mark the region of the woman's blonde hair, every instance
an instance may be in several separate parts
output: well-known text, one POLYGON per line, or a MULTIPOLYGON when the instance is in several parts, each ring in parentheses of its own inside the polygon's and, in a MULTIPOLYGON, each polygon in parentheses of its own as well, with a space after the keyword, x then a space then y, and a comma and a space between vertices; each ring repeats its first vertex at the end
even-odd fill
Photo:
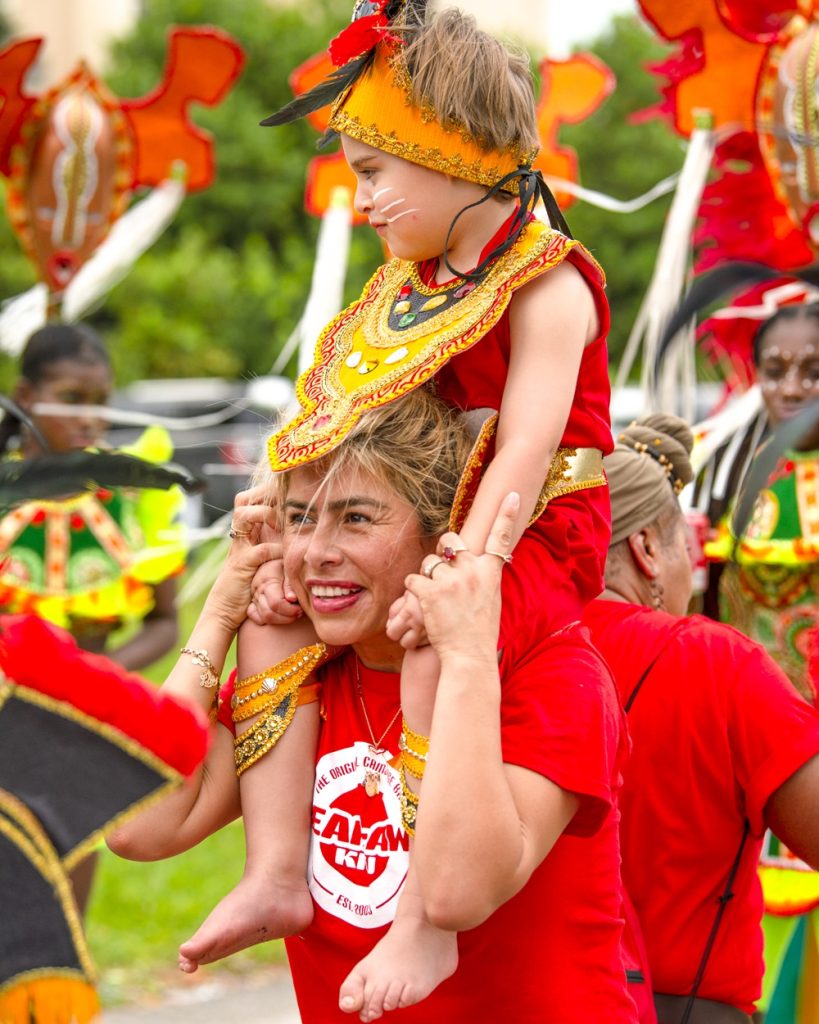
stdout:
POLYGON ((475 18, 453 7, 436 13, 424 26, 409 24, 402 30, 406 43, 404 55, 412 83, 413 102, 419 107, 432 106, 443 126, 463 128, 485 149, 503 150, 512 147, 525 152, 535 150, 539 145, 533 85, 528 56, 523 50, 513 50, 494 37, 478 28, 475 18))
MULTIPOLYGON (((343 442, 330 453, 310 464, 310 468, 322 479, 322 486, 328 486, 340 474, 352 469, 368 474, 384 483, 416 511, 422 536, 435 537, 447 529, 457 486, 471 448, 471 438, 463 419, 427 388, 419 388, 382 407, 365 412, 343 442)), ((287 494, 290 471, 273 476, 273 494, 281 506, 287 494)))

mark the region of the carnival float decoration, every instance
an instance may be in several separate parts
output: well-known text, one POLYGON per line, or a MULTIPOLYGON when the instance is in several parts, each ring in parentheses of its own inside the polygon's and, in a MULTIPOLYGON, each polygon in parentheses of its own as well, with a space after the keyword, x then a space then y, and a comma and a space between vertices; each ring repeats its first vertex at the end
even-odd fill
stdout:
MULTIPOLYGON (((795 585, 810 578, 818 557, 809 505, 817 499, 816 453, 783 449, 793 440, 787 430, 771 432, 755 373, 751 346, 758 327, 784 306, 817 301, 819 238, 819 3, 813 0, 639 0, 640 9, 658 36, 676 47, 669 58, 651 69, 663 79, 662 100, 652 113, 666 117, 700 154, 695 172, 679 185, 677 199, 687 214, 666 231, 647 301, 655 307, 634 328, 629 362, 619 368, 622 382, 642 346, 646 403, 667 408, 670 394, 691 393, 696 388, 695 345, 724 383, 723 404, 696 427, 694 459, 698 482, 685 496, 691 507, 719 527, 706 553, 725 564, 721 598, 759 577, 778 584, 764 600, 785 650, 797 654, 816 682, 816 628, 791 607, 795 585), (693 281, 685 307, 671 324, 672 311, 687 283, 693 281), (765 525, 759 518, 763 502, 782 511, 765 525), (744 479, 735 520, 729 514, 744 479), (697 312, 707 317, 695 327, 697 312)), ((760 867, 766 910, 766 971, 763 1007, 771 1024, 815 1024, 819 1017, 819 877, 769 834, 760 867)))
POLYGON ((172 218, 187 193, 207 188, 213 181, 215 169, 213 139, 189 119, 189 107, 196 103, 214 107, 225 98, 242 69, 245 55, 236 41, 217 27, 173 27, 169 36, 167 61, 162 80, 152 92, 137 99, 120 99, 83 61, 58 85, 40 94, 27 93, 23 80, 35 61, 43 41, 39 37, 11 42, 0 54, 0 172, 7 180, 6 199, 9 220, 42 284, 6 307, 0 325, 0 346, 15 355, 29 335, 49 317, 76 320, 120 279, 140 253, 149 247, 172 218), (131 209, 129 203, 140 190, 154 190, 131 209))

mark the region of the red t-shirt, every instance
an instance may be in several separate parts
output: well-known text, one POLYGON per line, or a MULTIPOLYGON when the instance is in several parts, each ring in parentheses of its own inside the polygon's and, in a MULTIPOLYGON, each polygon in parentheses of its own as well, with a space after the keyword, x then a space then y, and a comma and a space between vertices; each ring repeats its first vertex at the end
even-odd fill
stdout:
POLYGON ((633 745, 621 797, 623 878, 641 920, 655 991, 680 996, 689 993, 741 838, 746 815, 751 827, 733 888, 698 994, 752 1012, 760 992, 763 972, 761 923, 762 897, 756 869, 764 830, 764 807, 775 790, 819 750, 819 714, 803 700, 762 648, 731 628, 699 616, 678 618, 633 604, 595 600, 584 616, 595 644, 611 666, 624 703, 658 652, 659 658, 638 693, 627 719, 633 745))
MULTIPOLYGON (((522 891, 477 928, 459 935, 460 964, 455 974, 418 1006, 384 1015, 405 1022, 463 1024, 502 1019, 519 1024, 567 1024, 635 1022, 635 1008, 626 991, 620 948, 621 935, 618 824, 615 797, 624 750, 622 717, 613 683, 582 628, 577 626, 521 655, 507 647, 502 660, 503 695, 501 725, 504 760, 540 773, 581 797, 578 813, 522 891)), ((288 955, 304 1024, 350 1021, 337 1007, 339 986, 354 965, 373 947, 391 922, 408 865, 408 843, 400 823, 400 783, 396 770, 400 721, 387 733, 384 757, 372 755, 355 683, 352 653, 324 666, 324 714, 317 760, 309 881, 315 905, 315 921, 303 935, 287 940, 288 955), (380 792, 370 797, 364 790, 364 776, 369 770, 380 778, 380 792)), ((376 736, 398 709, 399 676, 360 668, 365 705, 376 736)), ((452 800, 458 800, 458 781, 452 780, 452 800)))
MULTIPOLYGON (((581 617, 585 605, 602 593, 605 561, 610 539, 610 501, 607 487, 597 487, 561 496, 551 503, 517 543, 514 562, 504 573, 501 645, 537 618, 537 633, 554 631, 581 617)), ((593 296, 600 325, 599 335, 584 349, 567 423, 560 443, 561 447, 593 447, 608 455, 613 447, 609 410, 610 388, 606 339, 611 322, 602 271, 579 246, 568 252, 566 259, 581 272, 593 296)), ((486 408, 499 410, 508 372, 511 349, 508 307, 496 325, 476 344, 451 359, 434 376, 438 394, 451 405, 463 410, 486 408)), ((419 264, 419 275, 427 285, 432 285, 439 260, 435 259, 419 264)), ((484 247, 481 260, 507 236, 509 219, 484 247)))

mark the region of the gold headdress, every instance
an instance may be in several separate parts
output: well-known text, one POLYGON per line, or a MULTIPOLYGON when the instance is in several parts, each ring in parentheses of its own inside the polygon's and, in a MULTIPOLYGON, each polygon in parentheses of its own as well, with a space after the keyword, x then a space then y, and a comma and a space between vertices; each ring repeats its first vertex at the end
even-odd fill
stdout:
MULTIPOLYGON (((506 241, 486 258, 489 263, 514 243, 537 200, 542 198, 553 226, 571 238, 568 226, 541 175, 530 168, 537 149, 524 151, 513 143, 501 150, 490 147, 461 124, 441 117, 428 100, 413 95, 412 80, 404 59, 402 39, 395 32, 424 25, 426 13, 426 0, 358 0, 351 23, 330 45, 330 54, 337 68, 326 80, 260 123, 268 127, 288 123, 331 103, 330 132, 344 134, 409 161, 490 188, 490 195, 500 190, 519 196, 520 208, 506 241)), ((458 274, 470 280, 479 272, 479 267, 471 274, 458 274)))

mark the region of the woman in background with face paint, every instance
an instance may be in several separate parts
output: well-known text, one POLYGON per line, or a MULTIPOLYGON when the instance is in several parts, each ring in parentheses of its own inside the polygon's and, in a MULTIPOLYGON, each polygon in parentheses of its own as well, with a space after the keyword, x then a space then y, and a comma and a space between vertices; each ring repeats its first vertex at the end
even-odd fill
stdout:
MULTIPOLYGON (((730 529, 730 511, 717 525, 716 538, 705 547, 717 582, 719 618, 763 645, 805 698, 816 704, 816 661, 819 650, 819 454, 817 450, 787 452, 757 502, 752 520, 734 552, 735 539, 730 529)), ((806 967, 819 949, 819 877, 768 832, 759 864, 767 913, 764 920, 766 972, 762 1003, 772 1018, 806 1024, 815 1021, 805 999, 799 993, 809 975, 816 975, 806 967), (794 966, 790 982, 786 964, 794 966)), ((819 301, 797 305, 785 305, 761 325, 753 340, 753 357, 768 424, 773 428, 801 411, 809 402, 819 400, 819 301)))

